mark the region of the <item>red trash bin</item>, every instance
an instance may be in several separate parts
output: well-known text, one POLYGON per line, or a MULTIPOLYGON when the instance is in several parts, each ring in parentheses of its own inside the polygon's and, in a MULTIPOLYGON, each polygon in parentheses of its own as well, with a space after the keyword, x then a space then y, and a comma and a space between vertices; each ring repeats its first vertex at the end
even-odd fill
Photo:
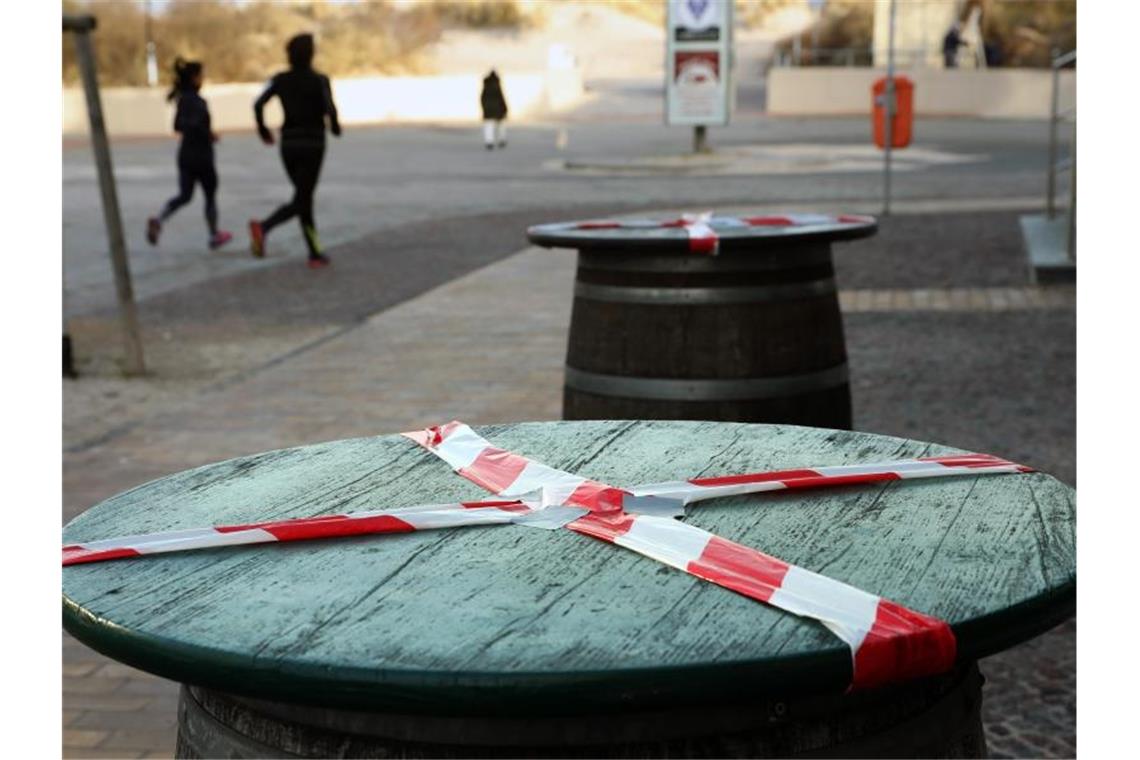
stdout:
MULTIPOLYGON (((891 127, 893 148, 903 148, 910 144, 912 134, 914 83, 906 77, 895 76, 894 83, 896 105, 891 127)), ((888 78, 884 77, 875 82, 872 89, 872 106, 873 138, 877 147, 885 148, 885 98, 888 78)))

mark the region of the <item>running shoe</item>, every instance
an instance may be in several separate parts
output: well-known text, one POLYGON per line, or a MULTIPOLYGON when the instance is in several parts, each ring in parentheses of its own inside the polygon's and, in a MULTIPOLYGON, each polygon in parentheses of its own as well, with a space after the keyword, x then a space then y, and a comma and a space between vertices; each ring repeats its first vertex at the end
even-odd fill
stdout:
POLYGON ((161 233, 162 225, 159 219, 155 217, 150 217, 147 222, 147 227, 146 236, 147 240, 152 246, 157 245, 160 234, 161 233))
POLYGON ((265 254, 264 243, 264 232, 261 223, 255 219, 249 220, 250 248, 252 255, 257 258, 264 258, 265 254))
POLYGON ((310 269, 316 269, 326 267, 331 264, 331 259, 327 256, 323 254, 317 254, 309 257, 307 264, 310 269))
POLYGON ((211 250, 215 250, 223 246, 231 240, 233 236, 229 231, 219 230, 210 237, 208 245, 211 250))

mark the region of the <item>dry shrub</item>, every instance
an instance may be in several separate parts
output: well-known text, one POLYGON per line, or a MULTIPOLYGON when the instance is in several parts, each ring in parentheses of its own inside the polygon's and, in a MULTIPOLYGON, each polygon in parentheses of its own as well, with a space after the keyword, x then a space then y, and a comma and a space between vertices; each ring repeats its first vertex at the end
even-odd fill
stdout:
MULTIPOLYGON (((423 69, 421 58, 424 47, 438 39, 444 26, 483 27, 519 27, 532 23, 541 16, 541 3, 525 12, 515 0, 426 0, 411 3, 377 0, 355 3, 298 2, 292 3, 260 1, 239 3, 225 0, 171 0, 150 21, 162 83, 168 82, 175 57, 202 61, 211 82, 261 81, 286 65, 284 45, 291 36, 304 31, 315 34, 317 42, 316 66, 331 76, 356 76, 390 73, 417 73, 423 69)), ((92 13, 98 21, 93 39, 100 82, 105 86, 146 85, 146 17, 142 3, 123 0, 63 0, 64 13, 92 13)), ((65 37, 63 48, 63 79, 66 84, 78 83, 73 43, 65 37)))

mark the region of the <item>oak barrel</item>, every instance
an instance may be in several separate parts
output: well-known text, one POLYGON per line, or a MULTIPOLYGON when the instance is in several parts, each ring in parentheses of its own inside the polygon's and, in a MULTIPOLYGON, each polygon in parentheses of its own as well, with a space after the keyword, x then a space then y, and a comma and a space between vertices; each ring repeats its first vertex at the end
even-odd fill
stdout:
POLYGON ((578 263, 566 361, 563 419, 686 419, 783 423, 851 429, 852 417, 846 350, 831 253, 831 241, 872 235, 877 227, 872 217, 788 215, 757 217, 710 217, 705 227, 716 239, 715 253, 693 251, 693 233, 677 222, 574 222, 530 228, 530 240, 541 245, 578 248, 578 263))
POLYGON ((185 685, 180 696, 176 758, 366 757, 405 758, 746 757, 782 757, 979 758, 987 755, 980 713, 982 680, 975 663, 968 663, 948 675, 916 681, 893 688, 850 693, 710 705, 683 705, 651 712, 607 711, 550 717, 436 716, 365 712, 266 701, 185 685))

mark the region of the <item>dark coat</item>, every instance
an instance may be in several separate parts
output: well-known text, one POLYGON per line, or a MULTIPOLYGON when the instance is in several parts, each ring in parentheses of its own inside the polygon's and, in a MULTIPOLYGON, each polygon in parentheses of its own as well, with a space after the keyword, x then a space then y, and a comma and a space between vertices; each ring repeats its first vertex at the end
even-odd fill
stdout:
POLYGON ((481 103, 484 120, 499 120, 507 118, 508 109, 498 75, 493 72, 483 79, 483 88, 481 96, 481 103))

